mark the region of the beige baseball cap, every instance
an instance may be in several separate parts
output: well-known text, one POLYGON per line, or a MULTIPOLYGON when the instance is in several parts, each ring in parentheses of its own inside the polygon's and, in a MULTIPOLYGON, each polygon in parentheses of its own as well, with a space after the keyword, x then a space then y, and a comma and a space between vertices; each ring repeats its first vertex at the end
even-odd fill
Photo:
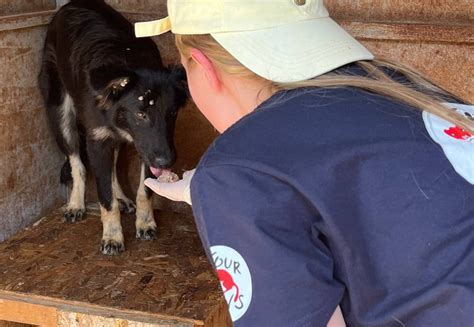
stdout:
POLYGON ((372 60, 373 55, 333 20, 329 16, 322 0, 168 0, 168 17, 159 20, 134 24, 136 37, 145 37, 158 35, 171 31, 176 34, 209 34, 243 65, 258 75, 276 82, 292 82, 305 80, 318 76, 349 63, 360 60, 372 60))

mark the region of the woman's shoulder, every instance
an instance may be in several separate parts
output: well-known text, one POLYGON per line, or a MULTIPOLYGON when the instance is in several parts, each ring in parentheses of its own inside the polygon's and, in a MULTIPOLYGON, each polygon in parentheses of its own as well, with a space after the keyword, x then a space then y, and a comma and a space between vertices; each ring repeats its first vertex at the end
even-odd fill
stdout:
POLYGON ((421 112, 408 106, 385 97, 354 88, 347 87, 343 88, 307 88, 278 92, 248 115, 243 118, 218 137, 209 149, 209 156, 218 154, 227 158, 237 156, 248 158, 271 157, 275 155, 281 155, 282 151, 293 151, 296 147, 300 149, 308 148, 315 149, 320 146, 355 143, 384 138, 401 138, 413 135, 413 127, 426 137, 426 130, 423 126, 421 112))
POLYGON ((421 111, 406 104, 382 95, 376 94, 354 87, 324 88, 316 88, 303 88, 278 92, 248 115, 243 118, 223 134, 224 138, 228 134, 232 137, 245 131, 260 128, 267 128, 277 133, 286 128, 291 129, 310 127, 321 127, 325 126, 332 127, 352 125, 367 125, 371 123, 391 123, 396 124, 409 119, 421 119, 421 111))

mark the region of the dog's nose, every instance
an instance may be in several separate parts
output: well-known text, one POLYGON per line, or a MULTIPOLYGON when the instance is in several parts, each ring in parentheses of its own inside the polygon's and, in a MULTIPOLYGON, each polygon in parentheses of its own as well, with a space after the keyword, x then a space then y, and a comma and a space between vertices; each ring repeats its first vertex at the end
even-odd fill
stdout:
POLYGON ((168 158, 158 157, 159 158, 155 158, 155 159, 153 162, 153 166, 157 168, 167 168, 171 166, 173 162, 172 158, 168 158))

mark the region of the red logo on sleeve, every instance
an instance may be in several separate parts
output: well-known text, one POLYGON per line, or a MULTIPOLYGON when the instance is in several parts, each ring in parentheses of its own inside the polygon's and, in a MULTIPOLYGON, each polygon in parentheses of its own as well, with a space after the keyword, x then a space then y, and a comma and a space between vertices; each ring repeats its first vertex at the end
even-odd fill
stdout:
POLYGON ((236 291, 235 296, 233 296, 234 300, 232 301, 237 302, 237 301, 239 297, 239 288, 235 282, 234 281, 232 277, 227 271, 222 269, 217 269, 217 274, 219 279, 222 283, 223 292, 225 293, 229 291, 235 287, 236 291))
POLYGON ((230 247, 222 245, 211 246, 212 258, 220 284, 226 300, 231 318, 234 322, 240 319, 246 312, 250 305, 252 298, 252 280, 249 268, 243 257, 234 249, 230 247))
POLYGON ((456 127, 450 127, 449 129, 445 129, 444 132, 448 135, 456 139, 461 140, 471 140, 469 139, 473 136, 471 134, 462 128, 458 126, 454 126, 456 127))

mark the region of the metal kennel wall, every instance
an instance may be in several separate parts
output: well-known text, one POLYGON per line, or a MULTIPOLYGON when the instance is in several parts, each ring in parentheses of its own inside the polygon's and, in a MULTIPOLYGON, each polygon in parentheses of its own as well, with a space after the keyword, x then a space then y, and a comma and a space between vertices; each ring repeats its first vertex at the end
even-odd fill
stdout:
MULTIPOLYGON (((20 229, 31 224, 43 214, 64 202, 65 192, 59 187, 59 172, 63 159, 48 129, 36 81, 43 42, 47 25, 57 7, 67 1, 41 0, 0 0, 0 217, 0 242, 20 229)), ((326 0, 327 7, 337 21, 376 54, 391 58, 413 66, 450 91, 469 102, 474 102, 474 67, 472 54, 474 49, 474 3, 470 0, 447 1, 429 0, 326 0)), ((191 103, 180 115, 176 133, 176 142, 178 153, 177 171, 192 168, 206 148, 217 134, 191 103)), ((166 0, 107 0, 111 5, 123 12, 132 21, 152 19, 165 16, 166 10, 166 0)), ((133 193, 139 172, 137 159, 133 150, 127 150, 122 156, 120 164, 126 167, 128 172, 118 178, 132 181, 124 187, 126 192, 133 193)), ((173 45, 173 38, 170 34, 156 38, 166 63, 176 63, 178 58, 173 45)), ((93 183, 89 183, 88 200, 95 199, 93 183)))

